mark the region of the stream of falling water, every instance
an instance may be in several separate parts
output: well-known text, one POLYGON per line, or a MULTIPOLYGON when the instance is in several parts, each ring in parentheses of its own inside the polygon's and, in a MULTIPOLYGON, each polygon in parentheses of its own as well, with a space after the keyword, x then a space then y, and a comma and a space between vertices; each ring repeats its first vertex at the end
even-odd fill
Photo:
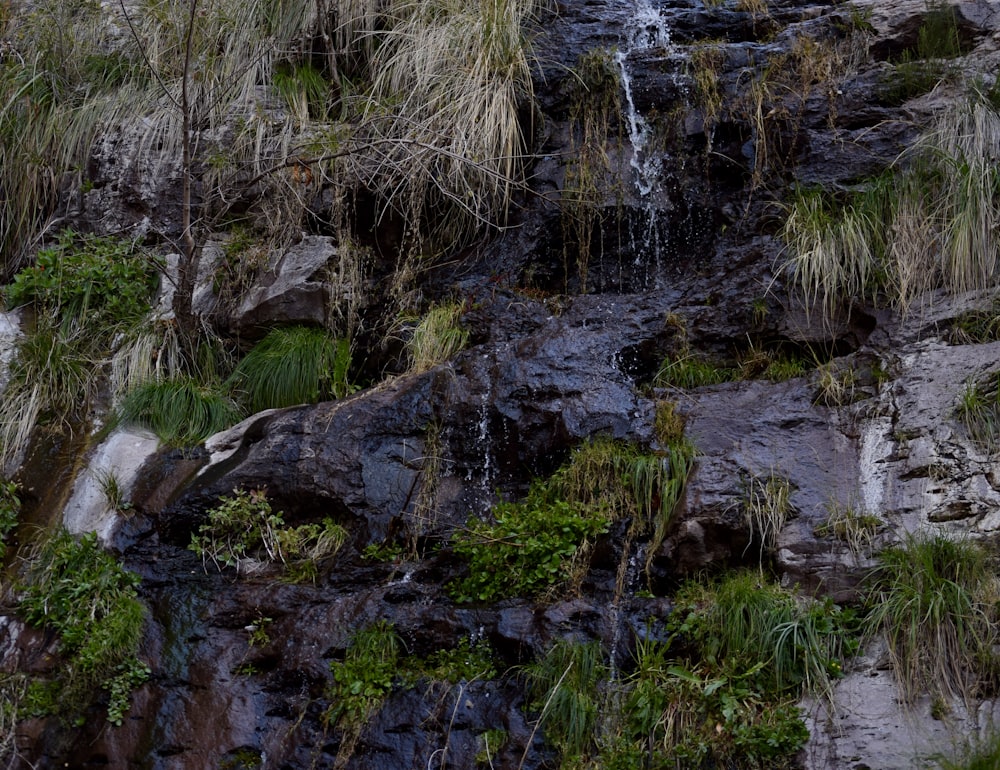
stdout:
POLYGON ((663 249, 666 241, 662 215, 662 180, 663 164, 662 155, 650 144, 654 133, 652 127, 636 106, 630 57, 638 52, 667 51, 672 47, 666 21, 658 10, 651 5, 650 0, 629 0, 633 5, 631 16, 624 29, 622 41, 614 56, 619 69, 624 98, 625 115, 631 149, 630 164, 642 214, 628 225, 629 245, 635 257, 635 266, 640 267, 643 261, 653 266, 653 276, 647 270, 646 283, 657 287, 663 249))

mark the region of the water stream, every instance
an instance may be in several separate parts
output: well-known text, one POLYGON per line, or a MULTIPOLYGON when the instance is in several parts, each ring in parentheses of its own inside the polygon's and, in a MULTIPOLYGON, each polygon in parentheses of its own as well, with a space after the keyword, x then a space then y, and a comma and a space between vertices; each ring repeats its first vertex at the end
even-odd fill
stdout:
POLYGON ((625 117, 631 151, 629 163, 631 168, 635 193, 639 203, 637 216, 630 217, 627 230, 628 245, 634 256, 635 267, 647 264, 646 287, 659 288, 659 277, 663 254, 667 242, 666 221, 663 209, 663 153, 658 151, 652 142, 654 135, 653 127, 636 105, 632 60, 634 56, 659 52, 666 53, 671 50, 670 34, 666 21, 658 10, 651 5, 650 0, 630 0, 634 5, 631 16, 625 27, 619 48, 613 55, 619 69, 624 99, 625 117))

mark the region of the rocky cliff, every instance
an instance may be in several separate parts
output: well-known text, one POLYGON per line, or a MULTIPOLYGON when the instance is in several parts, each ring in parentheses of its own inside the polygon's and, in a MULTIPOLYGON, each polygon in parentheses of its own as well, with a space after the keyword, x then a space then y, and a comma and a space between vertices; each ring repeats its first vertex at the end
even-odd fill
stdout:
MULTIPOLYGON (((448 250, 416 247, 407 202, 379 203, 379 180, 352 167, 353 187, 301 151, 267 173, 245 171, 231 190, 209 174, 232 126, 202 129, 199 165, 185 166, 164 143, 155 175, 140 138, 105 130, 90 147, 86 168, 57 180, 38 242, 5 262, 10 281, 62 227, 142 242, 162 270, 159 324, 186 331, 169 290, 192 280, 190 311, 198 329, 237 359, 276 326, 322 327, 352 341, 351 387, 319 389, 309 402, 260 411, 194 445, 161 441, 133 423, 114 424, 113 366, 104 366, 84 411, 65 410, 5 459, 21 500, 21 525, 10 535, 0 653, 10 706, 0 716, 6 766, 147 768, 702 767, 913 768, 992 732, 994 669, 911 691, 893 673, 894 645, 843 616, 872 617, 870 579, 885 549, 942 538, 992 549, 1000 522, 1000 488, 993 437, 996 391, 995 278, 948 282, 937 262, 894 273, 884 264, 854 292, 847 281, 810 284, 789 219, 810 193, 829 196, 831 218, 904 166, 947 115, 999 101, 1000 13, 992 2, 653 2, 573 0, 540 9, 522 26, 532 50, 530 87, 518 96, 525 173, 501 217, 469 205, 480 221, 448 250), (90 533, 133 574, 145 618, 135 656, 149 671, 135 678, 120 725, 108 723, 110 691, 69 715, 43 700, 38 683, 85 677, 87 666, 60 675, 70 643, 45 613, 25 611, 35 527, 90 533), (782 641, 737 672, 723 664, 748 654, 698 636, 713 599, 691 587, 721 585, 735 573, 823 618, 824 684, 816 689, 809 642, 793 645, 792 683, 762 684, 782 641), (269 532, 293 532, 317 550, 321 522, 338 545, 299 559, 289 539, 266 540, 193 552, 191 538, 232 538, 209 530, 211 512, 241 491, 266 500, 269 532), (422 366, 409 363, 422 316, 448 304, 465 345, 422 366), (537 510, 577 535, 536 558, 552 563, 541 582, 518 582, 542 569, 527 556, 548 533, 486 528, 537 510), (560 706, 584 659, 554 657, 566 646, 597 651, 597 672, 560 706), (645 665, 664 700, 642 733, 636 722, 645 665), (194 176, 198 250, 185 251, 191 203, 179 182, 194 176), (593 465, 583 493, 569 479, 595 445, 611 454, 593 465), (648 486, 622 478, 649 457, 648 486), (984 393, 983 421, 970 420, 975 394, 984 393), (572 518, 569 510, 601 513, 594 525, 572 518), (582 738, 558 726, 577 718, 582 738)), ((41 327, 31 306, 2 317, 7 355, 41 327)), ((917 239, 895 218, 875 224, 891 243, 917 239)), ((451 209, 434 181, 420 223, 451 209)), ((23 51, 16 24, 9 21, 6 67, 23 51)), ((1000 191, 994 175, 985 220, 995 232, 1000 191)), ((131 34, 118 9, 108 8, 119 43, 131 34)), ((14 20, 45 3, 0 6, 14 20)), ((274 126, 290 108, 262 100, 274 126)), ((996 246, 985 235, 976 252, 987 262, 996 246)), ((462 177, 472 199, 483 180, 462 177)), ((940 225, 929 248, 946 250, 940 225)), ((357 146, 382 147, 373 132, 357 146)))

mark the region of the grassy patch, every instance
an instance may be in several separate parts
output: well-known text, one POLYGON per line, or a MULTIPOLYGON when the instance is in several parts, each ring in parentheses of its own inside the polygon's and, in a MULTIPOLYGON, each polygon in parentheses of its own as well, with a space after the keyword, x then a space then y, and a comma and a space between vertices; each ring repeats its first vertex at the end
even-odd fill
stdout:
POLYGON ((192 377, 177 376, 170 379, 148 382, 126 393, 118 409, 119 416, 124 422, 137 424, 154 432, 164 443, 174 446, 191 446, 199 444, 209 436, 233 425, 240 419, 241 414, 236 404, 218 389, 201 384, 192 377))
POLYGON ((904 701, 909 704, 925 692, 944 701, 974 695, 981 684, 995 682, 998 673, 993 648, 997 630, 996 579, 984 549, 972 542, 951 540, 943 537, 912 536, 899 546, 885 550, 869 579, 867 629, 870 636, 879 634, 886 640, 893 671, 904 701))
POLYGON ((862 511, 850 506, 830 504, 827 519, 814 529, 814 534, 818 537, 831 537, 845 542, 852 553, 858 556, 871 552, 875 537, 885 526, 885 522, 876 515, 862 511))
POLYGON ((982 94, 973 93, 965 105, 941 114, 934 125, 885 175, 869 181, 862 190, 838 199, 816 191, 799 191, 790 205, 782 235, 791 256, 787 266, 808 305, 828 316, 839 303, 860 300, 889 303, 905 308, 932 289, 941 288, 951 293, 985 289, 995 284, 1000 250, 996 224, 1000 219, 1000 174, 997 170, 1000 114, 982 94))
POLYGON ((961 394, 955 412, 957 416, 966 428, 969 436, 975 444, 988 453, 994 453, 998 448, 998 438, 1000 438, 1000 374, 996 373, 981 381, 971 380, 967 382, 961 394))
POLYGON ((416 326, 406 346, 410 361, 410 372, 422 372, 450 359, 465 347, 470 333, 459 324, 465 309, 461 303, 448 303, 431 308, 416 326))
POLYGON ((349 342, 344 339, 338 340, 322 329, 314 327, 293 326, 274 329, 239 362, 229 382, 248 411, 252 413, 268 409, 311 403, 330 398, 342 398, 351 392, 348 375, 351 358, 349 342))
POLYGON ((693 449, 682 441, 660 454, 645 453, 633 446, 601 438, 580 446, 567 463, 545 481, 536 480, 523 502, 498 504, 492 511, 493 521, 470 519, 466 528, 452 537, 453 550, 469 563, 470 576, 451 585, 452 595, 459 601, 493 601, 507 596, 538 595, 554 586, 578 582, 585 572, 591 544, 617 519, 632 517, 632 531, 651 535, 650 554, 663 539, 692 462, 693 449))
POLYGON ((720 366, 705 359, 692 354, 686 354, 677 358, 672 357, 665 360, 654 378, 654 385, 658 387, 665 387, 669 386, 690 389, 729 382, 739 378, 735 369, 720 366))
POLYGON ((809 737, 796 703, 804 690, 825 696, 839 672, 851 615, 828 602, 805 601, 764 579, 759 573, 739 573, 709 584, 689 583, 680 590, 667 629, 667 641, 637 638, 633 664, 612 682, 604 651, 597 642, 558 641, 546 655, 524 669, 529 699, 549 743, 559 751, 560 768, 592 767, 625 768, 645 767, 726 768, 753 770, 795 767, 795 755, 809 737))

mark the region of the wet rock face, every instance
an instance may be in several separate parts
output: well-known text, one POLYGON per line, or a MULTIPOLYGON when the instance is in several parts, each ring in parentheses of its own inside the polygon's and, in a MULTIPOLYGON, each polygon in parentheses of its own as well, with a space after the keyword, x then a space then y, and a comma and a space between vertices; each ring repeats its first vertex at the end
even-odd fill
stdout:
MULTIPOLYGON (((921 527, 993 539, 999 527, 1000 484, 991 459, 954 416, 962 381, 994 370, 998 344, 951 345, 938 333, 964 308, 984 298, 962 298, 902 319, 870 308, 845 307, 821 324, 788 295, 774 191, 791 182, 844 190, 884 168, 913 140, 938 97, 917 97, 902 109, 886 97, 885 80, 898 53, 913 45, 925 4, 869 1, 873 61, 846 73, 835 90, 782 91, 763 114, 774 144, 767 164, 745 95, 752 67, 789 55, 796 39, 842 40, 850 18, 841 4, 778 2, 767 17, 698 2, 656 3, 669 43, 634 46, 636 6, 624 0, 564 3, 537 31, 540 158, 532 182, 540 196, 526 198, 510 230, 483 244, 458 267, 439 266, 419 288, 429 296, 454 295, 466 301, 470 348, 427 373, 398 375, 341 401, 260 413, 193 452, 162 451, 146 461, 131 492, 135 513, 105 533, 128 567, 139 573, 150 617, 140 655, 153 670, 121 728, 107 730, 98 714, 79 733, 41 720, 26 724, 18 740, 27 766, 358 768, 476 767, 488 730, 507 734, 492 766, 521 770, 554 766, 556 761, 515 667, 538 658, 557 638, 600 639, 616 666, 629 667, 631 644, 670 613, 669 592, 688 576, 742 566, 770 568, 788 585, 846 602, 871 566, 871 548, 857 548, 828 528, 831 513, 853 509, 879 516, 876 545, 921 527), (449 548, 450 535, 502 499, 517 499, 588 437, 609 436, 662 450, 654 430, 657 403, 674 403, 699 454, 666 538, 649 560, 649 597, 635 594, 643 580, 618 571, 631 552, 623 527, 598 539, 578 596, 457 605, 447 587, 467 569, 449 548), (263 489, 290 525, 332 518, 348 530, 348 542, 313 584, 284 585, 276 571, 243 579, 203 564, 187 547, 211 508, 235 489, 263 489), (354 631, 383 619, 393 624, 407 655, 423 658, 469 639, 486 639, 496 652, 497 675, 488 680, 398 683, 367 722, 347 760, 345 731, 330 724, 332 663, 343 661, 354 631), (570 72, 584 52, 617 50, 632 90, 605 148, 616 189, 593 205, 596 225, 588 244, 568 240, 557 199, 575 153, 570 72), (754 379, 687 390, 652 386, 664 357, 696 354, 732 364, 753 346, 834 359, 835 371, 850 374, 850 393, 832 400, 816 359, 805 374, 780 383, 754 379), (723 104, 713 128, 699 99, 691 53, 705 43, 720 49, 717 85, 723 104), (752 520, 752 503, 772 482, 788 489, 787 519, 770 542, 752 520), (633 153, 628 119, 638 116, 658 126, 646 155, 633 153), (658 160, 662 171, 643 193, 633 160, 658 160), (384 560, 364 558, 368 546, 401 546, 384 560)), ((202 276, 203 295, 219 326, 252 338, 274 323, 328 323, 332 296, 325 275, 338 253, 332 237, 312 235, 269 259, 235 309, 214 305, 209 270, 202 276)), ((114 208, 94 227, 111 230, 156 213, 166 221, 176 213, 167 195, 114 170, 107 146, 94 159, 103 169, 94 204, 114 208)), ((859 710, 848 742, 825 735, 802 762, 815 770, 854 762, 891 768, 883 753, 863 753, 881 734, 862 730, 859 710)), ((44 665, 52 641, 0 621, 0 659, 21 671, 44 665)), ((991 61, 1000 18, 990 3, 962 2, 961 39, 991 61)), ((863 700, 864 682, 853 678, 843 691, 863 700)), ((382 264, 370 282, 387 278, 382 264)))

